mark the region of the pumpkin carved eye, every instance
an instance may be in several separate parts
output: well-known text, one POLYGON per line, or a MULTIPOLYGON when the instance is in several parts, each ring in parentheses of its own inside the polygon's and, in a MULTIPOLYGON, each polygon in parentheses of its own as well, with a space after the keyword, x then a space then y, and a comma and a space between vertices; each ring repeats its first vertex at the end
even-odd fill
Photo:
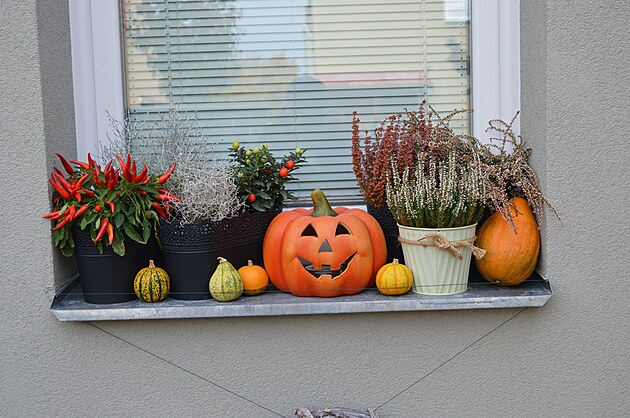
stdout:
POLYGON ((302 236, 312 236, 316 237, 318 236, 316 231, 312 225, 310 223, 304 230, 301 235, 302 236))
POLYGON ((351 235, 350 231, 349 230, 346 226, 341 223, 340 222, 337 226, 335 234, 336 236, 341 235, 351 235))

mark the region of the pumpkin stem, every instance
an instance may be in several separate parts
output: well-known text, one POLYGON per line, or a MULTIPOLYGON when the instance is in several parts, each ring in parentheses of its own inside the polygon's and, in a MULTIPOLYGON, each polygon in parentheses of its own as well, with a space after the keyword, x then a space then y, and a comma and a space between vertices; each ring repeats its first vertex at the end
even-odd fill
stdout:
POLYGON ((331 216, 333 217, 339 215, 332 208, 325 195, 320 189, 315 189, 311 194, 311 198, 314 205, 314 209, 311 215, 313 217, 331 216))
POLYGON ((392 264, 397 265, 399 264, 399 260, 396 258, 394 258, 392 262, 392 264))
POLYGON ((150 259, 149 262, 149 267, 150 269, 154 269, 155 267, 154 260, 150 259))
POLYGON ((252 260, 248 260, 247 265, 248 266, 253 266, 253 264, 252 260))
POLYGON ((219 256, 220 257, 217 257, 218 262, 219 260, 219 264, 221 264, 227 262, 227 259, 224 258, 219 256))

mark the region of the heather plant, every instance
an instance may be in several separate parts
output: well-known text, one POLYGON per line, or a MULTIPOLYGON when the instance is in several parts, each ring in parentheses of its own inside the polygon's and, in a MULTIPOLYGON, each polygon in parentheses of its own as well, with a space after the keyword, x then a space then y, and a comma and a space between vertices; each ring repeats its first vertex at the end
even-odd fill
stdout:
POLYGON ((526 199, 536 216, 540 227, 543 216, 543 210, 546 205, 560 221, 561 219, 556 210, 544 196, 539 185, 535 174, 529 163, 531 148, 526 147, 522 137, 514 133, 512 127, 519 114, 518 111, 509 123, 499 119, 491 120, 486 131, 494 132, 497 136, 491 137, 489 143, 481 145, 480 149, 484 180, 486 187, 486 203, 490 209, 500 212, 509 225, 516 231, 513 219, 514 207, 508 200, 518 196, 526 199))
POLYGON ((445 158, 453 148, 462 158, 469 159, 477 147, 477 140, 467 135, 456 134, 448 125, 454 116, 471 110, 456 110, 443 117, 423 100, 417 111, 406 111, 401 114, 391 115, 378 125, 371 136, 367 130, 361 139, 360 120, 356 111, 353 115, 352 132, 352 151, 353 169, 365 202, 379 208, 386 204, 386 185, 389 170, 395 170, 400 176, 409 167, 411 178, 418 161, 419 152, 429 153, 435 158, 445 158), (391 161, 395 161, 395 166, 391 167, 391 161))
POLYGON ((445 158, 437 158, 431 151, 418 153, 418 164, 414 168, 407 166, 400 175, 396 167, 397 162, 393 159, 387 180, 386 189, 387 203, 390 211, 398 223, 405 226, 423 228, 449 228, 467 226, 478 222, 484 211, 485 186, 478 154, 468 155, 464 158, 452 147, 445 158))

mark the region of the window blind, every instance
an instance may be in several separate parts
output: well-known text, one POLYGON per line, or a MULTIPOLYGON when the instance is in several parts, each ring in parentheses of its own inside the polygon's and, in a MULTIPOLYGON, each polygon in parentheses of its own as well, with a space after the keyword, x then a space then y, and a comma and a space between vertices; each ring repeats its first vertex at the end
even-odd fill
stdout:
MULTIPOLYGON (((167 112, 170 104, 177 104, 180 110, 195 111, 203 135, 209 141, 219 143, 218 150, 223 151, 235 140, 250 148, 266 142, 277 157, 296 147, 307 148, 308 164, 299 170, 299 180, 290 187, 304 200, 315 187, 325 190, 331 201, 356 204, 362 201, 351 165, 351 113, 356 110, 362 119, 362 129, 373 129, 388 115, 414 109, 425 98, 440 111, 469 107, 469 16, 467 0, 404 0, 388 2, 373 0, 235 0, 231 1, 147 0, 121 0, 125 48, 127 106, 132 119, 147 122, 156 121, 167 112)), ((451 125, 458 130, 469 131, 468 114, 461 114, 451 125)))

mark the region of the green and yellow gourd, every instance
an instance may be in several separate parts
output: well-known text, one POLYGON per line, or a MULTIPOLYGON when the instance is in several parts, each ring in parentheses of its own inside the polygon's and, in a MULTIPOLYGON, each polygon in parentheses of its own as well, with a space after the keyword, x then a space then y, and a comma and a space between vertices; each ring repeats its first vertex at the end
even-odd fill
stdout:
POLYGON ((170 282, 168 274, 163 269, 156 267, 153 260, 149 260, 149 267, 141 269, 137 274, 134 280, 134 290, 139 299, 147 303, 160 302, 166 298, 170 289, 170 282))
POLYGON ((243 280, 232 264, 222 257, 218 257, 219 264, 211 277, 209 284, 209 289, 213 298, 221 302, 226 302, 234 300, 240 297, 243 291, 243 280))

